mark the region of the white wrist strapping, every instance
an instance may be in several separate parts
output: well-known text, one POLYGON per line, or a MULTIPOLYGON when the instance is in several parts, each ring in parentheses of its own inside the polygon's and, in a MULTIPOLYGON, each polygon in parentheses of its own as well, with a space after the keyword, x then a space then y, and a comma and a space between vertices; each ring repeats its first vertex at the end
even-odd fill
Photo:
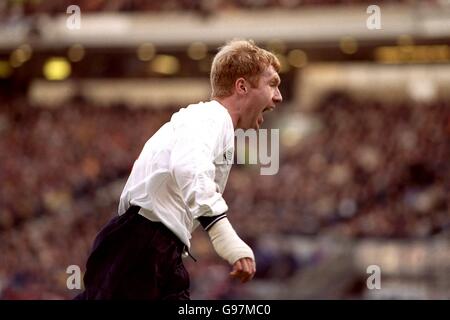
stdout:
POLYGON ((218 255, 229 262, 232 265, 238 260, 242 258, 248 257, 254 260, 254 255, 252 250, 246 243, 241 240, 235 231, 227 218, 225 217, 216 222, 208 231, 208 234, 215 250, 218 255))

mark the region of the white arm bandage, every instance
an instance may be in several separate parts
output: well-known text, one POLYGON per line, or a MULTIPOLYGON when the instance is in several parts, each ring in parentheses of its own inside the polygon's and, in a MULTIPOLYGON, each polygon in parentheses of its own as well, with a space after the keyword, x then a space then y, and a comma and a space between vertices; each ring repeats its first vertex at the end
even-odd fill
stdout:
POLYGON ((254 260, 254 255, 252 250, 246 243, 241 240, 235 231, 227 218, 225 217, 216 222, 208 231, 208 234, 215 250, 219 256, 226 260, 232 265, 238 260, 246 257, 250 258, 254 260))

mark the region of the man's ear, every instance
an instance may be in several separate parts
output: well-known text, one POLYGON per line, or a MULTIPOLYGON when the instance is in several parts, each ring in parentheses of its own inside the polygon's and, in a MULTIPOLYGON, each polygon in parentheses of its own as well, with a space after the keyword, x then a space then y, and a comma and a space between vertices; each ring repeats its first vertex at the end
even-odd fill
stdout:
POLYGON ((235 82, 235 92, 239 94, 240 95, 245 95, 247 92, 247 83, 245 79, 241 77, 242 78, 238 78, 235 82))

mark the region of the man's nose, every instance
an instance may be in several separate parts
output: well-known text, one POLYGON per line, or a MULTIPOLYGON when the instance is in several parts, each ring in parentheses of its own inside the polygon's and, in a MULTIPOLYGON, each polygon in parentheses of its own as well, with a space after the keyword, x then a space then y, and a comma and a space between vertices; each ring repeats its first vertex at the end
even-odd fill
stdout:
POLYGON ((276 103, 281 103, 283 99, 280 90, 279 92, 279 88, 277 88, 275 94, 273 98, 273 101, 276 103))

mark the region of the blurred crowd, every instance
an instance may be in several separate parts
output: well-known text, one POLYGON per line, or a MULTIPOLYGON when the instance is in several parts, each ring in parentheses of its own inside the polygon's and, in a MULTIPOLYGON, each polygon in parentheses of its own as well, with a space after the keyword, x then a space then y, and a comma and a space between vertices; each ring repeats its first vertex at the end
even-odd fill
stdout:
POLYGON ((0 109, 0 157, 0 177, 2 184, 0 191, 0 237, 2 257, 0 267, 0 299, 58 299, 71 297, 66 285, 66 268, 70 265, 84 266, 93 238, 103 224, 117 212, 117 199, 123 185, 120 178, 126 176, 148 137, 170 118, 173 111, 147 111, 140 109, 131 112, 121 105, 106 109, 96 108, 84 103, 74 103, 55 110, 49 110, 30 107, 25 101, 2 101, 0 109), (119 178, 119 186, 114 190, 108 189, 102 192, 102 188, 114 185, 119 178))
POLYGON ((239 224, 237 228, 248 234, 256 235, 274 230, 285 233, 306 234, 328 233, 356 237, 425 237, 450 227, 450 200, 448 196, 450 187, 450 146, 448 142, 450 137, 450 103, 446 101, 427 103, 383 103, 375 101, 359 102, 342 93, 337 92, 328 95, 308 118, 313 120, 319 128, 290 149, 282 148, 279 174, 271 176, 260 176, 258 170, 248 170, 238 166, 234 168, 231 174, 227 195, 232 200, 230 210, 239 224))
MULTIPOLYGON (((287 277, 299 266, 292 256, 268 252, 267 245, 258 241, 261 234, 328 235, 348 237, 418 238, 430 236, 450 227, 449 201, 450 175, 450 101, 437 101, 430 103, 384 103, 377 101, 359 102, 342 93, 329 94, 307 117, 318 123, 317 129, 291 147, 281 147, 280 171, 274 176, 262 176, 257 165, 234 165, 224 196, 229 206, 229 218, 239 232, 254 248, 260 262, 258 278, 287 277), (281 269, 271 270, 277 264, 281 269)), ((98 108, 80 100, 56 109, 32 108, 26 101, 15 99, 0 103, 0 180, 0 250, 2 257, 0 267, 0 299, 65 299, 75 294, 66 288, 67 266, 76 264, 83 269, 93 239, 103 224, 116 214, 119 196, 132 165, 146 140, 167 120, 176 109, 129 109, 124 106, 98 108)), ((233 288, 227 281, 227 273, 217 269, 226 267, 214 264, 211 256, 205 258, 192 273, 194 290, 205 290, 195 278, 198 271, 216 281, 221 287, 209 290, 208 298, 231 297, 233 288)), ((200 241, 196 253, 208 252, 208 241, 200 241)))
MULTIPOLYGON (((149 0, 41 0, 30 0, 20 1, 10 0, 5 2, 3 10, 8 11, 15 12, 19 11, 23 14, 27 15, 32 14, 58 14, 65 13, 66 9, 71 5, 78 5, 83 12, 140 12, 179 11, 192 11, 197 12, 212 13, 224 10, 279 8, 284 9, 289 9, 308 6, 329 5, 356 5, 360 4, 369 5, 374 1, 366 0, 231 0, 169 0, 165 1, 149 0)), ((416 0, 380 0, 377 4, 385 3, 392 4, 402 3, 405 4, 415 4, 416 0)), ((439 4, 439 0, 427 0, 426 2, 439 4)))
POLYGON ((0 229, 8 229, 26 220, 40 216, 57 207, 56 203, 67 197, 77 197, 127 174, 135 158, 146 140, 161 124, 169 119, 171 112, 147 112, 140 109, 130 113, 123 105, 105 110, 82 104, 73 104, 54 110, 46 110, 30 107, 25 103, 2 104, 0 119, 0 148, 5 151, 0 154, 1 169, 0 176, 2 183, 0 194, 2 213, 0 217, 0 229))

